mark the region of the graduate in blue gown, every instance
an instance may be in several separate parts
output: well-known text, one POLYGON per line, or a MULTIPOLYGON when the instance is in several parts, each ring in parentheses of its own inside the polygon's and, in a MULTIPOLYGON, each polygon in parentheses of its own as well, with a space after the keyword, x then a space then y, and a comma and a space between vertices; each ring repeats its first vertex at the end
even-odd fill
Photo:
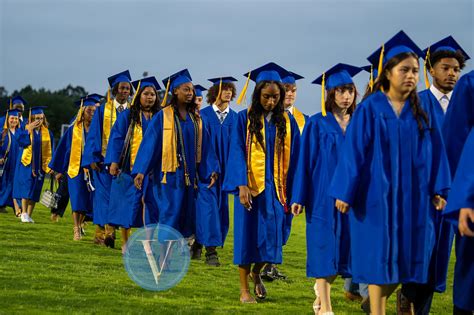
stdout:
MULTIPOLYGON (((227 160, 224 190, 234 194, 234 264, 239 265, 240 283, 240 302, 245 303, 255 303, 256 301, 249 291, 248 277, 250 273, 254 283, 254 294, 261 299, 266 298, 266 290, 260 277, 261 270, 266 263, 282 264, 282 247, 287 236, 287 223, 291 221, 292 215, 289 206, 292 178, 296 164, 296 159, 299 149, 300 134, 298 126, 292 116, 285 112, 283 105, 285 90, 280 78, 289 75, 286 70, 274 63, 269 63, 246 74, 247 80, 252 79, 256 84, 249 109, 239 112, 231 134, 229 159, 227 160)), ((239 98, 238 103, 244 98, 248 80, 243 92, 239 98)))
POLYGON ((347 214, 340 213, 334 206, 334 199, 328 195, 328 191, 339 157, 342 153, 342 146, 346 128, 356 107, 356 97, 357 93, 352 77, 361 71, 361 68, 343 64, 338 64, 325 72, 325 81, 324 85, 321 76, 312 82, 321 85, 327 94, 327 98, 322 105, 323 112, 312 116, 306 124, 301 140, 299 157, 293 183, 292 202, 292 212, 296 215, 300 214, 304 205, 306 210, 307 276, 315 278, 319 294, 313 305, 316 312, 321 304, 321 313, 332 312, 330 296, 331 285, 338 275, 345 277, 350 277, 350 258, 349 219, 347 214))
POLYGON ((109 172, 113 176, 111 186, 109 210, 107 219, 107 223, 111 225, 121 227, 122 250, 123 254, 130 234, 130 227, 141 227, 145 225, 158 223, 158 208, 153 195, 153 183, 149 176, 145 177, 143 190, 138 190, 134 185, 131 173, 137 154, 140 145, 153 116, 161 109, 157 93, 160 87, 155 77, 148 77, 131 83, 136 91, 130 108, 124 111, 118 118, 112 129, 108 144, 107 152, 104 163, 109 166, 109 172))
MULTIPOLYGON (((185 69, 163 80, 163 84, 167 86, 166 96, 171 90, 172 95, 170 103, 154 116, 148 127, 138 151, 132 171, 137 189, 144 190, 144 178, 149 175, 152 179, 153 190, 159 209, 159 223, 169 226, 177 230, 187 239, 196 233, 196 208, 195 199, 198 180, 212 187, 217 181, 219 170, 219 164, 215 155, 209 135, 198 114, 194 89, 189 72, 185 69)), ((168 104, 165 96, 161 104, 168 104)))
POLYGON ((444 209, 446 192, 450 185, 450 174, 440 128, 430 114, 423 109, 416 95, 416 88, 419 78, 419 66, 418 57, 422 52, 404 32, 401 31, 368 58, 372 64, 381 59, 381 68, 372 92, 360 103, 351 120, 342 149, 344 153, 338 162, 329 193, 336 199, 336 206, 343 214, 349 211, 350 227, 352 275, 356 283, 369 283, 369 290, 371 313, 384 315, 387 299, 399 283, 427 283, 429 266, 435 242, 434 211, 444 209), (366 255, 355 254, 364 251, 366 255))
POLYGON ((19 111, 15 109, 12 109, 7 111, 0 140, 0 168, 2 172, 0 179, 0 206, 4 207, 8 206, 13 208, 17 217, 21 216, 21 209, 17 200, 13 198, 13 187, 15 175, 15 172, 19 156, 20 147, 18 142, 18 138, 21 133, 19 122, 19 111))
MULTIPOLYGON (((27 103, 20 95, 18 95, 11 98, 10 99, 9 109, 13 109, 18 110, 18 114, 20 126, 21 129, 24 130, 27 123, 28 123, 27 119, 24 119, 23 114, 24 110, 24 106, 28 104, 27 103)), ((5 120, 6 116, 2 116, 1 118, 0 116, 0 126, 2 126, 5 124, 5 120)))
MULTIPOLYGON (((419 95, 422 105, 429 112, 433 114, 429 119, 436 119, 438 126, 442 127, 444 122, 444 118, 455 85, 459 78, 461 71, 465 65, 465 61, 470 58, 451 35, 431 45, 423 51, 425 62, 425 77, 427 89, 420 92, 419 95), (430 86, 427 73, 428 69, 434 83, 430 86)), ((436 241, 430 266, 429 279, 426 284, 407 284, 402 286, 402 292, 403 296, 413 303, 416 314, 425 315, 429 314, 434 292, 444 292, 446 289, 446 280, 454 233, 452 225, 443 218, 443 213, 439 211, 435 211, 435 225, 436 241)))
MULTIPOLYGON (((200 113, 203 123, 209 132, 210 140, 219 162, 220 168, 220 175, 217 184, 208 189, 206 183, 198 182, 198 190, 196 200, 196 241, 193 245, 193 258, 200 259, 199 254, 203 244, 206 248, 206 264, 213 266, 220 266, 216 246, 223 246, 229 229, 229 216, 228 193, 222 190, 222 185, 225 175, 227 159, 229 155, 230 137, 231 130, 236 120, 237 115, 235 111, 230 108, 230 103, 236 96, 235 78, 231 77, 221 77, 217 78, 209 79, 213 84, 209 89, 206 96, 209 106, 201 109, 200 113)), ((195 95, 199 94, 198 88, 195 95)))
POLYGON ((208 90, 204 87, 198 84, 196 84, 195 86, 194 84, 195 94, 195 102, 197 106, 197 109, 200 110, 204 99, 203 98, 203 91, 204 91, 208 90))
POLYGON ((51 160, 49 166, 56 174, 55 176, 58 181, 64 176, 66 177, 72 212, 73 212, 73 240, 78 241, 82 238, 81 229, 86 215, 92 216, 93 208, 93 196, 92 187, 90 184, 90 175, 89 170, 81 168, 81 162, 83 153, 82 149, 87 140, 89 134, 91 122, 96 110, 96 100, 91 98, 80 99, 80 108, 77 116, 74 122, 67 130, 60 140, 51 160))
POLYGON ((114 247, 115 237, 115 230, 113 227, 106 225, 109 207, 110 193, 110 188, 112 177, 104 163, 110 133, 118 115, 129 106, 128 101, 132 89, 130 72, 127 70, 108 78, 109 84, 112 90, 108 92, 107 101, 98 108, 93 118, 84 150, 82 161, 82 166, 92 169, 93 185, 96 189, 94 193, 93 204, 94 211, 93 222, 97 225, 94 242, 97 244, 104 244, 109 247, 114 247))
MULTIPOLYGON (((473 173, 468 164, 472 164, 472 145, 473 137, 472 132, 474 125, 474 82, 474 71, 471 71, 461 77, 455 87, 446 116, 443 131, 445 139, 448 158, 450 163, 451 173, 456 176, 449 198, 448 208, 445 213, 451 221, 455 223, 456 237, 455 247, 456 249, 456 261, 454 279, 453 302, 454 300, 454 314, 471 314, 474 308, 472 295, 474 291, 472 275, 474 244, 474 238, 466 236, 466 224, 463 224, 463 237, 457 230, 458 223, 454 220, 458 218, 458 210, 463 207, 472 209, 472 189, 469 193, 469 190, 472 185, 471 177, 473 173), (465 152, 460 161, 461 153, 464 147, 465 152), (469 141, 465 140, 469 137, 469 141)), ((464 219, 460 221, 466 221, 465 216, 469 211, 464 209, 463 213, 464 219)), ((472 222, 469 229, 473 230, 472 222)))
POLYGON ((54 140, 52 132, 48 128, 48 123, 45 115, 43 111, 44 106, 38 106, 30 108, 29 123, 25 126, 25 130, 20 130, 18 141, 21 148, 19 154, 15 174, 13 193, 13 198, 21 198, 22 207, 21 221, 25 223, 35 223, 31 217, 36 203, 39 201, 44 181, 45 175, 51 172, 48 165, 51 160, 54 147, 54 140))

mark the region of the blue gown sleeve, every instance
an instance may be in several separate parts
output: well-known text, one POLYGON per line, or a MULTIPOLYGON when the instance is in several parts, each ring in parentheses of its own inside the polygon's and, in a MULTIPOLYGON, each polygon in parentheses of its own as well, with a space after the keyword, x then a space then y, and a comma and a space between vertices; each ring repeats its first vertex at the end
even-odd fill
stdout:
POLYGON ((332 180, 330 185, 329 194, 333 198, 341 200, 353 206, 355 199, 358 187, 358 182, 360 170, 364 164, 366 151, 369 145, 372 141, 373 122, 373 118, 368 107, 361 104, 356 110, 347 129, 346 136, 342 149, 343 154, 340 157, 332 180))
POLYGON ((462 208, 474 208, 474 163, 472 163, 472 156, 474 156, 474 130, 470 132, 470 133, 464 147, 461 157, 460 157, 458 166, 449 197, 447 207, 443 214, 451 222, 457 226, 458 222, 459 210, 462 208))
POLYGON ((102 152, 102 125, 103 119, 104 103, 96 111, 91 122, 89 132, 86 143, 85 143, 81 166, 83 167, 87 167, 94 162, 99 163, 103 161, 102 152))
POLYGON ((290 115, 291 133, 291 137, 292 135, 291 142, 290 163, 288 171, 287 180, 287 197, 288 203, 291 207, 292 193, 293 191, 295 174, 299 158, 300 151, 301 135, 300 130, 297 124, 295 119, 290 115))
POLYGON ((111 131, 107 148, 105 160, 105 164, 109 165, 112 163, 120 163, 120 157, 124 144, 130 121, 130 111, 126 110, 118 116, 116 121, 111 131))
MULTIPOLYGON (((155 168, 161 165, 162 143, 163 115, 162 111, 156 114, 155 114, 149 124, 142 141, 138 151, 136 159, 132 171, 132 175, 141 174, 147 174, 151 172, 153 168, 155 168)), ((155 177, 159 176, 159 174, 155 174, 155 177)))
POLYGON ((452 95, 443 126, 443 134, 446 146, 446 149, 451 170, 451 174, 454 176, 461 152, 467 137, 471 129, 474 125, 474 71, 472 71, 460 78, 456 85, 452 95))
POLYGON ((248 186, 247 175, 246 152, 246 144, 247 114, 247 110, 244 110, 238 113, 237 121, 235 123, 232 128, 230 143, 229 153, 227 161, 226 172, 223 185, 223 190, 232 193, 237 194, 239 191, 239 186, 248 186))
POLYGON ((308 181, 311 181, 311 175, 315 167, 319 152, 319 130, 317 121, 307 120, 301 137, 300 150, 298 157, 292 188, 292 199, 291 204, 296 203, 306 206, 308 190, 311 186, 308 181))
POLYGON ((18 142, 20 147, 24 148, 28 147, 31 143, 30 139, 30 135, 28 131, 26 130, 21 130, 19 129, 15 132, 19 133, 18 138, 18 142))
POLYGON ((209 130, 208 125, 203 122, 202 127, 202 151, 201 162, 198 167, 198 172, 200 181, 204 183, 210 183, 210 177, 213 172, 220 174, 220 169, 219 162, 215 150, 216 145, 211 137, 209 130))
POLYGON ((58 173, 65 173, 67 170, 69 162, 71 146, 72 136, 73 127, 69 127, 66 132, 60 140, 54 152, 51 160, 49 164, 49 168, 58 173))

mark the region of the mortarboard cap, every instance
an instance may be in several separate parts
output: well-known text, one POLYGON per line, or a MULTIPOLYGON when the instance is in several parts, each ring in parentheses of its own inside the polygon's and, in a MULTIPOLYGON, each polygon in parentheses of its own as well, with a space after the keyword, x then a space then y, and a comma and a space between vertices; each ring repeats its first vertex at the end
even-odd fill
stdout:
POLYGON ((157 80, 154 76, 150 76, 152 77, 147 77, 140 80, 133 81, 132 84, 136 91, 137 90, 138 92, 138 86, 140 82, 140 88, 143 88, 149 86, 153 86, 156 90, 160 90, 161 88, 157 80))
POLYGON ((206 88, 200 85, 194 85, 195 92, 196 96, 201 97, 203 96, 202 92, 208 89, 206 89, 206 88))
POLYGON ((108 80, 110 87, 112 88, 119 83, 124 82, 131 83, 131 76, 129 70, 126 70, 124 71, 109 77, 108 80))
POLYGON ((282 77, 282 82, 286 84, 296 84, 296 80, 299 80, 304 78, 304 77, 297 74, 293 72, 289 71, 289 75, 284 77, 282 77))

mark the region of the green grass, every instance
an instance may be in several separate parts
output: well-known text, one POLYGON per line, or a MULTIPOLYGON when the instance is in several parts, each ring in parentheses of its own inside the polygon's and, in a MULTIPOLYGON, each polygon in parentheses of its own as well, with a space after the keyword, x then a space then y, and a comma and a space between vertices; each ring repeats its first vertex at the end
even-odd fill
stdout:
MULTIPOLYGON (((295 219, 289 243, 284 247, 284 261, 280 269, 288 275, 289 280, 267 283, 268 299, 256 305, 240 305, 239 298, 238 269, 232 263, 233 237, 232 226, 224 249, 218 249, 222 266, 218 268, 209 267, 202 261, 192 261, 187 275, 176 287, 168 291, 158 293, 146 291, 131 281, 124 270, 120 249, 110 249, 92 244, 94 226, 90 225, 86 228, 87 235, 81 242, 72 241, 72 220, 70 209, 59 223, 50 222, 49 210, 38 204, 33 215, 36 224, 23 224, 10 213, 0 215, 0 314, 96 313, 105 314, 118 313, 122 314, 155 313, 166 314, 170 313, 179 314, 197 313, 202 314, 252 313, 265 314, 312 314, 313 290, 313 280, 305 277, 305 228, 304 215, 295 219)), ((343 297, 343 281, 338 278, 333 286, 332 297, 333 309, 336 314, 346 314, 361 313, 358 303, 346 301, 343 297)), ((445 314, 452 312, 452 292, 453 258, 449 269, 448 291, 443 294, 436 294, 433 302, 432 313, 445 314)), ((394 314, 395 298, 390 298, 387 314, 394 314)))

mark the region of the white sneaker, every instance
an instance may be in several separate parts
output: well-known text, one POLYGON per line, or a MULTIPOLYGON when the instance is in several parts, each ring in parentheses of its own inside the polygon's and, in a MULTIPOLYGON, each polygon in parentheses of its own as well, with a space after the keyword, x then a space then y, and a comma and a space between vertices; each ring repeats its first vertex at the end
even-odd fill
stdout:
POLYGON ((28 216, 28 214, 26 213, 22 213, 20 217, 21 218, 21 222, 25 223, 29 223, 28 216))
POLYGON ((35 223, 33 219, 28 215, 28 222, 31 223, 35 223))

